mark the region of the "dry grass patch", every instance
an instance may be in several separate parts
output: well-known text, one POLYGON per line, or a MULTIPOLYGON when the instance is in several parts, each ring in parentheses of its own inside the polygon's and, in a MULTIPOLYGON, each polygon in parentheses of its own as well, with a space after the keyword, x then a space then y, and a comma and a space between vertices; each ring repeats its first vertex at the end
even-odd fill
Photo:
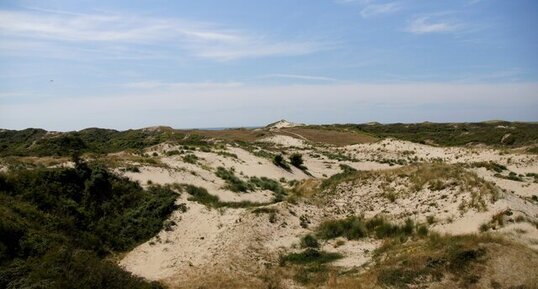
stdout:
POLYGON ((500 196, 500 189, 493 184, 481 178, 475 173, 467 170, 461 165, 455 164, 433 163, 421 163, 383 171, 358 171, 344 167, 342 172, 332 176, 324 181, 320 186, 322 192, 321 196, 331 196, 340 185, 363 186, 378 180, 381 189, 385 192, 387 197, 392 201, 404 194, 414 194, 425 189, 433 191, 451 190, 454 194, 470 193, 470 198, 463 201, 459 206, 462 211, 472 208, 482 211, 487 209, 487 201, 495 202, 500 196), (401 187, 397 192, 394 187, 401 187))
POLYGON ((290 191, 287 200, 292 203, 296 203, 300 198, 309 198, 319 192, 322 181, 318 179, 305 179, 300 181, 296 182, 290 191))
POLYGON ((71 159, 67 157, 54 157, 50 156, 40 157, 23 157, 10 156, 0 159, 0 164, 5 165, 9 169, 15 169, 34 168, 38 167, 42 168, 62 165, 70 161, 71 159))
POLYGON ((343 146, 355 144, 367 143, 371 143, 377 141, 378 139, 369 135, 355 132, 347 131, 342 131, 327 129, 310 128, 302 127, 292 127, 288 128, 280 129, 279 133, 297 138, 298 135, 306 139, 311 142, 327 144, 330 144, 338 146, 343 146))
POLYGON ((333 285, 328 288, 430 288, 535 288, 536 280, 535 271, 538 265, 538 253, 526 247, 508 242, 502 239, 488 235, 443 236, 434 234, 428 238, 402 244, 400 243, 388 242, 378 250, 375 264, 364 272, 357 275, 349 276, 344 275, 333 285), (503 260, 504 266, 498 261, 503 260))
POLYGON ((184 132, 192 134, 199 135, 211 138, 219 139, 227 141, 232 141, 253 142, 265 137, 273 135, 273 133, 265 131, 260 131, 249 129, 238 128, 238 129, 212 130, 189 130, 184 132))
POLYGON ((212 289, 216 288, 223 289, 251 289, 256 288, 279 289, 287 288, 282 285, 281 277, 273 272, 263 272, 258 276, 250 274, 244 274, 237 272, 229 272, 222 270, 212 270, 212 272, 195 276, 191 276, 187 279, 182 279, 181 281, 177 281, 172 278, 163 282, 171 289, 212 289))

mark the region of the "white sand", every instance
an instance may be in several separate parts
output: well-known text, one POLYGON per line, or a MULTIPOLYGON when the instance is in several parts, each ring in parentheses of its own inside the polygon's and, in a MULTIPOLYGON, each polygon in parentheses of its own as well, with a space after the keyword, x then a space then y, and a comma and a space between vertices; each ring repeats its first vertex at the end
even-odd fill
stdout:
MULTIPOLYGON (((481 177, 495 184, 506 191, 501 199, 493 203, 487 201, 487 210, 481 213, 472 208, 461 212, 459 205, 470 198, 470 192, 460 192, 456 187, 433 192, 426 187, 415 193, 399 195, 393 203, 386 197, 384 189, 379 181, 372 181, 361 184, 342 184, 333 195, 320 204, 300 202, 296 205, 283 202, 269 206, 277 211, 272 223, 268 213, 252 214, 250 209, 207 209, 202 205, 188 201, 186 192, 178 202, 188 203, 189 210, 184 213, 175 212, 171 218, 177 224, 172 230, 159 233, 160 242, 155 238, 139 246, 127 254, 120 264, 129 271, 151 280, 161 280, 173 286, 220 271, 230 274, 246 274, 250 276, 258 276, 266 263, 277 263, 279 254, 300 250, 299 245, 300 238, 310 232, 324 219, 345 217, 350 214, 364 214, 367 218, 381 214, 398 221, 410 218, 420 223, 426 223, 427 216, 435 216, 435 222, 429 229, 453 234, 476 233, 482 224, 490 222, 494 215, 509 209, 516 215, 524 215, 527 221, 518 223, 507 221, 506 226, 493 230, 499 234, 503 234, 534 248, 538 245, 538 230, 528 221, 538 221, 538 205, 525 199, 538 194, 538 185, 527 179, 522 183, 494 177, 495 173, 482 168, 471 168, 481 177), (306 216, 310 223, 307 228, 300 227, 300 216, 306 216)), ((381 162, 388 159, 400 159, 425 161, 442 160, 447 163, 466 163, 482 161, 494 161, 519 174, 538 172, 538 160, 535 156, 515 153, 503 154, 490 148, 441 148, 395 140, 386 140, 370 144, 363 144, 338 148, 329 146, 314 147, 297 138, 278 135, 263 139, 286 151, 287 155, 297 152, 302 154, 309 175, 294 167, 290 172, 276 166, 268 159, 258 157, 241 148, 227 146, 227 152, 237 155, 237 159, 212 152, 191 152, 199 158, 198 164, 184 163, 181 156, 159 158, 169 168, 141 167, 141 173, 124 173, 130 178, 145 184, 149 180, 158 184, 183 183, 204 187, 225 201, 248 200, 258 202, 268 202, 272 196, 271 192, 265 191, 238 194, 223 189, 224 181, 214 175, 215 168, 222 166, 228 169, 234 168, 236 176, 246 180, 249 176, 266 177, 274 179, 299 180, 310 178, 324 178, 341 172, 340 164, 345 164, 359 170, 369 171, 391 169, 399 166, 381 162), (323 151, 350 156, 357 161, 338 161, 324 156, 323 151)), ((335 245, 338 240, 332 240, 323 244, 323 250, 342 253, 346 257, 333 263, 334 266, 345 268, 359 267, 371 260, 372 251, 381 244, 375 240, 346 241, 340 246, 335 245)), ((396 192, 405 190, 406 183, 392 182, 391 186, 396 192)), ((161 146, 153 149, 160 152, 174 147, 161 146)))

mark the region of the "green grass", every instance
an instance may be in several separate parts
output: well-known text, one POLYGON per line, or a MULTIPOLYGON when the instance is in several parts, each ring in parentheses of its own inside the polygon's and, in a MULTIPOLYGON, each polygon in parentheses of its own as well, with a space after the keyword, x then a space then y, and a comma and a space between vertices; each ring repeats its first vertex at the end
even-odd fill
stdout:
POLYGON ((225 188, 231 191, 236 192, 246 192, 251 191, 254 189, 252 185, 251 184, 240 179, 239 177, 235 176, 235 174, 233 170, 229 170, 223 167, 218 167, 216 172, 216 176, 222 179, 226 182, 226 184, 225 188))
POLYGON ((281 264, 284 264, 288 262, 294 264, 309 264, 313 263, 318 264, 322 264, 334 261, 343 257, 340 253, 332 253, 321 251, 312 248, 308 248, 303 251, 298 253, 291 253, 282 257, 281 260, 281 264))
POLYGON ((211 194, 204 188, 191 185, 181 185, 184 190, 191 195, 188 200, 197 202, 212 208, 220 208, 224 207, 233 208, 243 208, 263 206, 270 204, 271 203, 254 203, 249 201, 233 202, 224 202, 220 201, 219 197, 211 194))
POLYGON ((246 182, 235 175, 234 170, 229 170, 223 167, 218 167, 215 174, 226 182, 226 184, 224 188, 234 192, 244 192, 242 193, 253 191, 257 189, 264 190, 269 190, 273 192, 275 202, 282 201, 287 194, 286 190, 282 186, 278 181, 270 179, 266 177, 250 177, 246 182))
POLYGON ((407 219, 403 225, 392 224, 382 217, 375 217, 370 219, 366 219, 362 217, 351 216, 344 219, 328 220, 321 223, 315 231, 316 236, 322 239, 333 239, 339 237, 344 237, 350 240, 356 240, 368 237, 372 237, 380 239, 387 238, 406 238, 420 233, 422 235, 427 235, 427 227, 416 225, 412 220, 407 219))
POLYGON ((278 181, 264 177, 259 178, 257 177, 251 177, 249 180, 249 185, 252 187, 257 188, 263 190, 269 190, 273 192, 274 198, 274 202, 277 202, 282 201, 287 194, 287 192, 284 188, 278 181))

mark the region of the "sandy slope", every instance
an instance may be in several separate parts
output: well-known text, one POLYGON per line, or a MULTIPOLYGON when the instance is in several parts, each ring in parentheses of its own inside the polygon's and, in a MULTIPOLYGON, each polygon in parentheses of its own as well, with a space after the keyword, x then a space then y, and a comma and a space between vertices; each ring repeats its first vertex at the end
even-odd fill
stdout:
MULTIPOLYGON (((277 263, 279 254, 298 250, 298 240, 323 220, 353 214, 363 214, 368 217, 381 214, 398 221, 408 217, 425 224, 428 216, 434 216, 435 222, 430 225, 433 230, 455 234, 478 232, 481 225, 490 222, 496 214, 510 210, 513 214, 506 218, 505 225, 497 227, 494 231, 538 249, 538 229, 529 222, 538 222, 538 205, 528 200, 531 196, 538 195, 538 185, 530 179, 520 182, 494 177, 495 173, 482 168, 468 168, 480 177, 495 184, 502 191, 500 200, 486 202, 486 210, 482 211, 472 208, 461 210, 460 203, 469 201, 470 194, 452 186, 441 190, 421 189, 415 193, 401 195, 393 201, 386 197, 386 186, 380 180, 372 179, 359 184, 342 183, 333 194, 315 202, 307 199, 294 204, 283 202, 269 206, 275 210, 273 220, 268 213, 253 214, 251 209, 211 209, 187 200, 188 195, 184 193, 178 202, 187 204, 187 212, 175 212, 171 218, 176 225, 130 252, 119 263, 127 270, 151 280, 161 280, 172 286, 203 283, 204 276, 215 272, 255 279, 268 265, 277 263), (300 225, 303 216, 310 221, 307 228, 300 225), (525 216, 526 221, 516 222, 516 216, 525 216)), ((271 200, 271 192, 263 191, 239 194, 223 189, 224 181, 213 174, 217 167, 234 168, 237 175, 246 180, 250 176, 265 176, 273 179, 298 180, 310 178, 324 178, 341 172, 340 164, 345 164, 359 170, 372 171, 392 169, 402 165, 386 163, 386 159, 403 159, 406 163, 415 161, 424 162, 441 161, 449 164, 494 161, 517 173, 538 173, 538 160, 536 156, 521 154, 505 154, 489 148, 441 148, 395 140, 386 140, 370 144, 353 145, 341 148, 311 146, 302 140, 286 136, 274 136, 264 140, 289 153, 300 152, 303 156, 310 175, 296 168, 287 171, 274 165, 270 159, 259 157, 242 148, 227 146, 226 151, 238 157, 223 156, 215 152, 192 151, 199 159, 197 164, 184 163, 180 156, 160 157, 166 168, 142 166, 140 173, 124 173, 130 178, 145 184, 149 179, 154 183, 185 183, 205 187, 211 193, 227 201, 249 200, 256 202, 266 202, 271 200), (340 161, 329 158, 326 152, 350 155, 350 160, 340 161)), ((347 268, 360 266, 371 260, 371 252, 381 244, 377 240, 347 241, 340 245, 333 240, 322 245, 324 250, 343 253, 345 257, 332 265, 347 268)), ((408 184, 395 180, 389 184, 394 191, 404 190, 408 184)), ((160 153, 172 148, 163 146, 152 149, 160 153)))

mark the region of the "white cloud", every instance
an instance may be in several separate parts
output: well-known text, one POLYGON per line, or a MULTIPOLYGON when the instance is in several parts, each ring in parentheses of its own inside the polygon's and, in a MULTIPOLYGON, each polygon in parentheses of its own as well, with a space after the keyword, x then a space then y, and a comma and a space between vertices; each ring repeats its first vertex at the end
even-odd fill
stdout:
POLYGON ((288 74, 268 74, 270 75, 265 75, 258 78, 280 78, 295 79, 302 80, 315 81, 319 81, 338 82, 339 80, 334 78, 319 76, 308 75, 288 74))
POLYGON ((370 4, 363 8, 360 13, 362 17, 366 18, 381 15, 393 13, 399 10, 400 10, 401 6, 399 3, 395 2, 388 2, 390 3, 378 4, 370 4))
POLYGON ((191 88, 206 89, 225 88, 238 87, 244 85, 239 82, 173 82, 147 81, 142 81, 138 82, 132 82, 121 85, 128 88, 141 89, 169 88, 191 88))
POLYGON ((484 1, 482 0, 468 0, 467 2, 467 6, 478 4, 478 3, 484 1))
POLYGON ((310 54, 322 50, 331 49, 332 45, 323 44, 315 42, 277 42, 269 43, 253 40, 255 41, 247 41, 234 45, 229 45, 225 43, 215 43, 214 45, 200 46, 196 44, 190 46, 193 54, 200 57, 222 61, 226 61, 247 58, 256 58, 274 56, 289 56, 310 54))
MULTIPOLYGON (((157 18, 118 14, 81 14, 58 11, 30 10, 19 11, 5 10, 0 10, 0 33, 6 41, 17 41, 21 43, 27 43, 30 50, 38 42, 59 47, 63 45, 89 45, 96 46, 98 50, 107 51, 112 46, 123 50, 123 55, 130 51, 133 46, 150 46, 154 49, 162 46, 170 48, 182 49, 193 55, 203 58, 221 61, 250 58, 277 56, 302 55, 330 48, 326 44, 313 41, 273 40, 266 36, 255 36, 251 33, 235 29, 231 29, 210 23, 190 21, 174 18, 157 18)), ((1 51, 14 51, 2 49, 1 51)))
POLYGON ((406 29, 409 32, 416 34, 444 33, 449 33, 461 31, 465 26, 461 23, 449 20, 439 19, 441 20, 435 20, 430 16, 421 16, 413 19, 409 24, 406 29))

